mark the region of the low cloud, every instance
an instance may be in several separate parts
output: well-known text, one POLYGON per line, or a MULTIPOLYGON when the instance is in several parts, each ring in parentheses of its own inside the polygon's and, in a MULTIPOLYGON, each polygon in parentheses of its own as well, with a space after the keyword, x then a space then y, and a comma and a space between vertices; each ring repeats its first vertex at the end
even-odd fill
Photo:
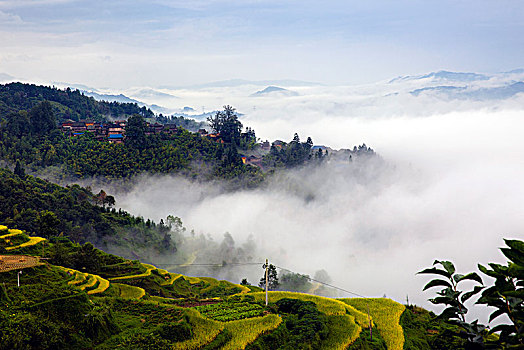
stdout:
MULTIPOLYGON (((225 232, 229 232, 240 245, 251 237, 256 248, 254 260, 268 258, 276 264, 309 275, 320 269, 326 269, 333 280, 333 284, 366 296, 387 296, 403 303, 408 294, 410 301, 431 308, 426 300, 431 294, 420 291, 428 278, 414 275, 418 271, 432 264, 434 259, 447 259, 455 261, 460 272, 476 270, 476 264, 504 260, 497 248, 503 245, 503 238, 523 238, 522 211, 524 165, 521 160, 524 144, 518 132, 523 126, 520 111, 478 111, 452 113, 422 118, 392 118, 367 121, 323 119, 317 123, 322 126, 316 133, 312 124, 311 135, 320 134, 338 145, 356 140, 357 135, 379 151, 381 157, 327 163, 322 166, 282 172, 271 179, 265 188, 231 193, 222 191, 218 184, 196 184, 184 179, 168 176, 143 178, 129 193, 117 195, 117 204, 134 213, 159 220, 170 214, 180 216, 188 229, 221 241, 225 232)), ((246 277, 255 280, 260 272, 256 270, 246 277)))

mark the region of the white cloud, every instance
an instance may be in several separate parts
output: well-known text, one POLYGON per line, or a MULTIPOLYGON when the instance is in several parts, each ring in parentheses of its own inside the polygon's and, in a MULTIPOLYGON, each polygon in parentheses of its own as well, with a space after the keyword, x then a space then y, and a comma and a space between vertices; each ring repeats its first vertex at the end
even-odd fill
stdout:
MULTIPOLYGON (((117 204, 136 213, 159 220, 170 214, 179 215, 188 228, 220 238, 225 231, 230 232, 237 242, 243 242, 253 233, 258 249, 257 258, 268 258, 278 265, 312 275, 317 269, 326 268, 336 285, 363 295, 374 296, 386 295, 402 303, 409 294, 410 301, 431 308, 426 300, 431 294, 420 291, 428 278, 414 275, 437 259, 453 260, 461 272, 476 270, 476 263, 503 262, 498 249, 503 243, 502 238, 524 238, 524 224, 519 210, 524 193, 524 164, 521 159, 524 149, 524 143, 519 132, 524 125, 521 110, 472 110, 418 117, 376 118, 370 120, 317 115, 318 120, 307 127, 314 139, 320 133, 326 143, 351 147, 359 137, 378 150, 386 163, 354 161, 351 165, 330 163, 325 167, 288 172, 277 178, 264 189, 223 194, 218 186, 192 184, 174 177, 147 178, 127 195, 117 195, 117 204)), ((298 115, 293 119, 281 114, 278 121, 268 120, 268 128, 291 130, 297 126, 298 115)), ((485 318, 486 314, 481 308, 473 312, 485 318)))
POLYGON ((8 12, 0 11, 0 23, 4 24, 2 25, 8 25, 21 24, 24 22, 23 21, 20 16, 9 13, 8 12))
POLYGON ((0 0, 0 8, 12 8, 27 7, 45 5, 53 5, 60 4, 77 2, 79 0, 0 0))

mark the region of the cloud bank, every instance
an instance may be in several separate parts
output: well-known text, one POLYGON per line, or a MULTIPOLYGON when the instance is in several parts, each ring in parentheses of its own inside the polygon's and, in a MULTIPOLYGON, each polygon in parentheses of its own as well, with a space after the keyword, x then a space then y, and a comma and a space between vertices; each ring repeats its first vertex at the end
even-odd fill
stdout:
MULTIPOLYGON (((319 269, 327 270, 335 285, 368 296, 388 296, 402 303, 408 294, 410 301, 431 308, 426 299, 432 295, 421 291, 428 278, 414 275, 418 271, 432 264, 434 259, 448 259, 455 262, 460 272, 475 271, 477 263, 505 261, 497 249, 504 244, 502 238, 524 238, 522 208, 524 168, 524 143, 519 132, 524 125, 522 111, 514 110, 481 109, 420 117, 348 118, 317 114, 317 120, 300 126, 300 130, 329 145, 350 147, 363 141, 377 150, 381 156, 370 160, 357 159, 352 162, 331 162, 319 167, 283 172, 274 177, 264 189, 230 193, 221 191, 219 184, 196 184, 172 176, 146 177, 128 192, 117 195, 117 205, 138 214, 158 220, 170 214, 180 216, 186 227, 221 240, 225 232, 229 232, 237 243, 246 242, 251 235, 256 246, 255 259, 268 258, 276 264, 311 276, 319 269)), ((292 118, 259 120, 259 128, 290 135, 297 127, 297 114, 292 118)), ((247 276, 253 282, 258 280, 260 272, 256 269, 247 276)))

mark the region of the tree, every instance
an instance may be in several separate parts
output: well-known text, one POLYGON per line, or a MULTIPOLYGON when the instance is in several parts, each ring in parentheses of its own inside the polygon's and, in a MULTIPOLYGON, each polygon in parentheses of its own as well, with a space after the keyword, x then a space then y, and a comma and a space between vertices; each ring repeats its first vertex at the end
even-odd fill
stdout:
POLYGON ((58 226, 60 225, 60 221, 55 213, 47 210, 44 210, 39 213, 37 218, 37 222, 39 229, 39 234, 44 237, 49 237, 58 234, 58 226))
POLYGON ((247 278, 245 278, 241 281, 240 285, 246 286, 250 286, 251 285, 248 281, 247 278))
POLYGON ((25 171, 21 166, 19 161, 17 160, 14 170, 14 174, 22 178, 26 177, 25 176, 25 171))
MULTIPOLYGON (((270 264, 268 268, 268 289, 271 290, 276 290, 280 287, 278 286, 280 285, 276 268, 274 265, 270 264)), ((265 290, 266 282, 266 277, 264 272, 264 276, 260 279, 259 283, 259 287, 264 288, 265 290)), ((266 266, 264 263, 263 267, 265 270, 266 266)))
POLYGON ((147 144, 146 135, 146 123, 144 119, 141 115, 135 114, 127 120, 126 131, 126 144, 130 146, 138 149, 142 149, 146 148, 147 144))
POLYGON ((209 125, 216 133, 219 133, 223 141, 227 143, 233 143, 239 145, 240 141, 241 133, 243 125, 238 119, 238 117, 235 112, 235 110, 232 106, 226 105, 223 111, 217 111, 214 117, 212 116, 207 118, 209 125))
POLYGON ((7 129, 11 135, 16 137, 20 137, 29 133, 31 129, 31 125, 27 111, 20 111, 18 112, 14 112, 7 115, 7 129))
POLYGON ((31 130, 36 134, 46 134, 55 129, 56 129, 56 121, 51 105, 48 101, 43 101, 31 109, 29 113, 29 117, 31 125, 31 130))
POLYGON ((307 275, 303 275, 295 273, 283 273, 280 278, 279 282, 281 291, 282 290, 298 292, 308 292, 311 288, 310 277, 307 275))

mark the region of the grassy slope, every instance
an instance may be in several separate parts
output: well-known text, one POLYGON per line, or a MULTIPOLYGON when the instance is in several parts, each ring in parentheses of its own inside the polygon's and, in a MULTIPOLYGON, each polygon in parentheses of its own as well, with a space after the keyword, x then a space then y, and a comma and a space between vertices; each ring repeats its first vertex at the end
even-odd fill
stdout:
POLYGON ((341 301, 350 305, 364 312, 369 309, 370 314, 381 335, 385 341, 388 349, 400 350, 403 349, 404 341, 404 336, 402 328, 399 323, 401 316, 405 309, 405 306, 390 299, 382 298, 371 298, 367 299, 359 298, 350 298, 346 299, 340 299, 341 301))
MULTIPOLYGON (((36 284, 45 282, 45 278, 40 280, 32 277, 33 272, 42 277, 43 268, 53 271, 53 285, 58 294, 58 298, 70 298, 72 294, 87 294, 95 303, 110 304, 114 300, 121 300, 121 303, 134 303, 134 307, 117 312, 122 327, 121 332, 99 344, 100 348, 119 346, 126 348, 125 344, 133 339, 142 344, 147 337, 146 332, 158 332, 158 324, 162 325, 165 319, 159 317, 157 325, 148 321, 147 315, 157 315, 146 310, 153 307, 163 310, 175 310, 185 316, 192 329, 193 338, 171 344, 177 349, 198 349, 214 341, 221 333, 229 335, 221 342, 220 349, 242 349, 261 335, 276 329, 283 319, 274 314, 228 322, 220 322, 202 317, 193 307, 180 308, 176 306, 207 299, 214 292, 226 293, 218 295, 224 297, 236 293, 241 300, 248 296, 261 304, 265 299, 265 294, 261 292, 254 292, 243 286, 206 277, 202 278, 185 276, 157 268, 152 265, 127 260, 121 263, 106 266, 104 271, 111 277, 106 277, 91 273, 50 265, 46 267, 27 269, 25 276, 34 282, 34 288, 41 288, 36 284), (178 299, 157 297, 149 294, 159 289, 152 290, 133 284, 139 281, 155 281, 156 288, 182 292, 187 289, 191 291, 192 299, 178 299), (145 309, 144 314, 128 314, 137 307, 145 309)), ((368 325, 366 310, 369 304, 372 319, 387 343, 389 349, 401 349, 403 342, 402 328, 398 325, 399 317, 403 310, 403 306, 387 299, 345 299, 339 300, 300 293, 286 292, 270 292, 269 297, 271 304, 282 298, 294 298, 314 302, 320 311, 328 315, 329 335, 321 344, 322 349, 345 349, 359 337, 362 329, 368 325)), ((8 286, 14 283, 14 274, 4 273, 2 277, 8 276, 8 286)), ((30 293, 14 297, 19 301, 29 298, 30 293)), ((8 253, 15 254, 21 247, 15 247, 8 253)), ((10 287, 10 295, 17 294, 17 290, 10 287)), ((30 237, 27 243, 38 244, 30 237)), ((35 254, 39 253, 42 249, 36 249, 35 254)), ((26 244, 24 251, 31 245, 26 244)), ((8 238, 17 236, 12 234, 8 238)), ((145 286, 152 285, 145 282, 145 286)), ((45 245, 54 244, 49 242, 45 245)))

